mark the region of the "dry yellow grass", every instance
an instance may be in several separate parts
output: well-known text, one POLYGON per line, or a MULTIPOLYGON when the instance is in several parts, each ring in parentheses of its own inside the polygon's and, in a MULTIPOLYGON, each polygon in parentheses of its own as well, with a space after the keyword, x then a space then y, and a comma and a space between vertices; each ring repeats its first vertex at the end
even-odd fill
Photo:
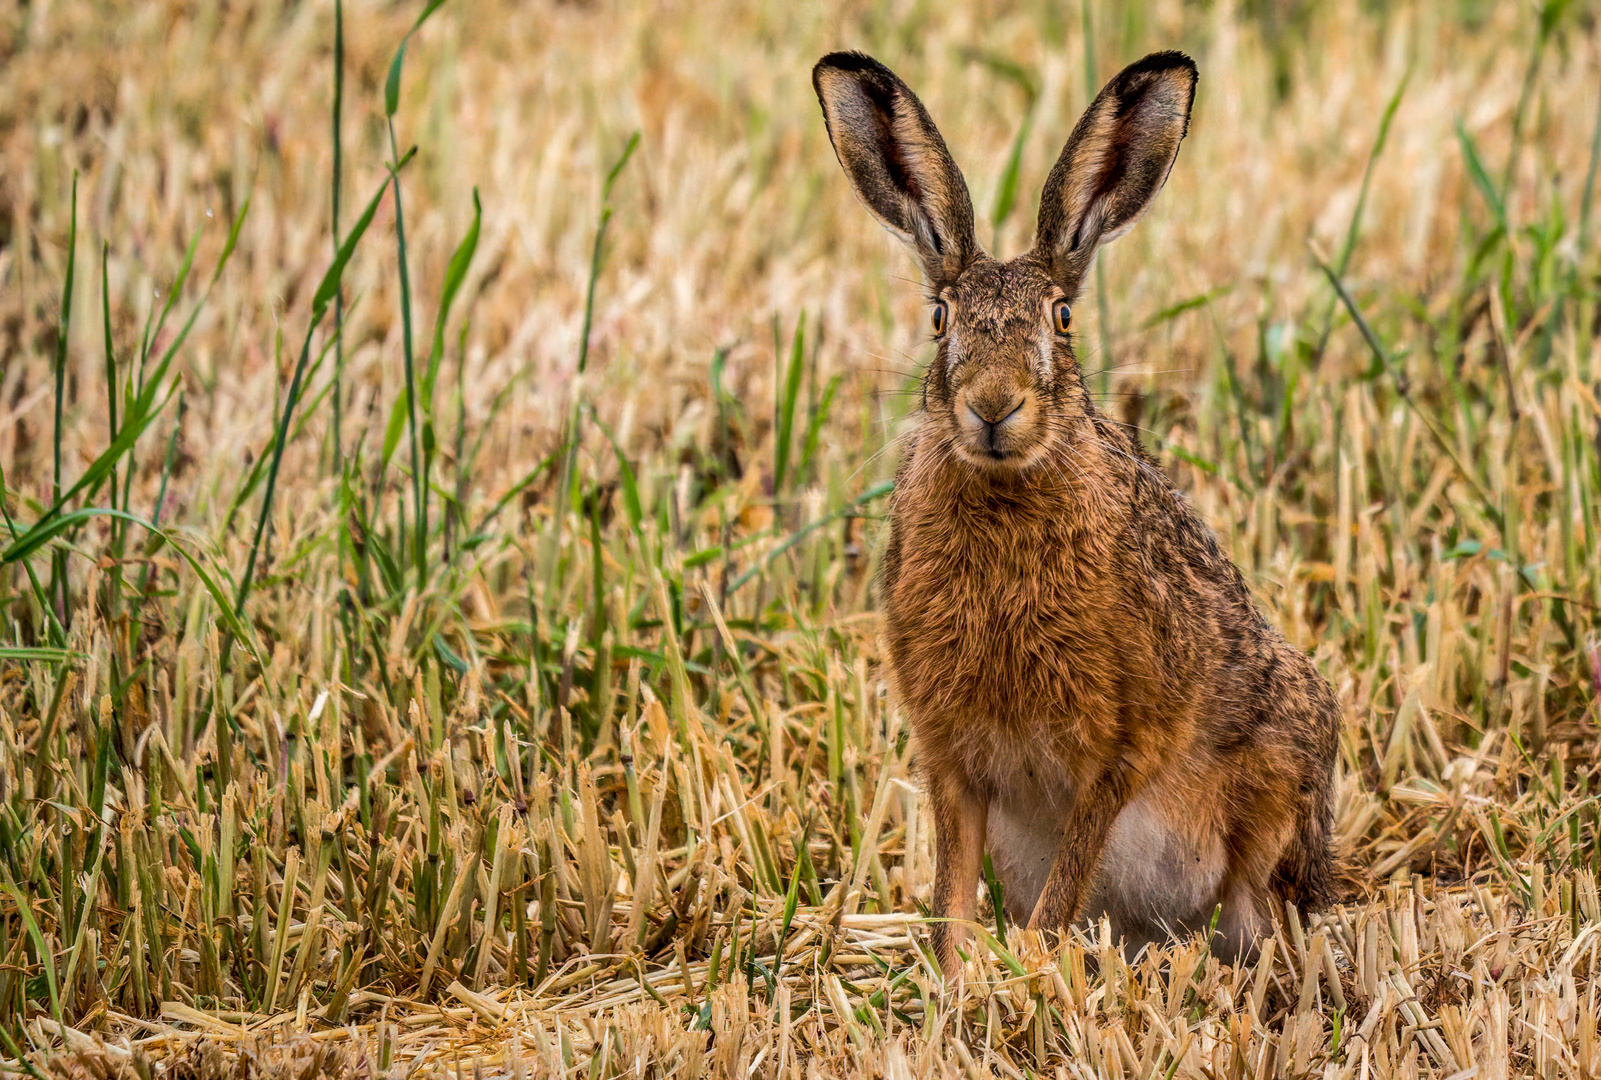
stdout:
MULTIPOLYGON (((1099 75, 1158 47, 1190 50, 1203 73, 1191 134, 1153 214, 1104 255, 1104 324, 1086 296, 1080 348, 1112 415, 1135 425, 1218 530, 1276 624, 1316 657, 1345 704, 1338 829, 1349 863, 1349 902, 1320 917, 1289 913, 1252 969, 1222 967, 1194 942, 1127 959, 1094 932, 1053 951, 1015 928, 974 955, 961 988, 944 987, 919 949, 933 858, 906 722, 882 681, 872 588, 883 493, 927 342, 915 266, 857 207, 834 163, 807 77, 815 57, 842 45, 874 52, 918 89, 968 173, 986 240, 1008 255, 1029 242, 1038 187, 1087 98, 1085 25, 1079 5, 447 4, 410 41, 394 131, 420 152, 401 172, 420 371, 448 262, 482 195, 481 237, 448 326, 431 410, 438 443, 422 572, 417 571, 409 430, 383 469, 384 431, 407 380, 393 197, 384 199, 346 274, 341 445, 334 447, 330 316, 315 335, 243 621, 231 622, 279 417, 329 259, 333 4, 56 3, 0 9, 0 452, 9 543, 50 516, 61 300, 79 169, 74 283, 59 402, 62 488, 81 477, 111 441, 101 315, 105 297, 119 380, 138 377, 142 334, 200 229, 194 274, 150 351, 151 369, 197 303, 248 196, 239 242, 157 391, 167 406, 105 484, 63 508, 115 506, 168 532, 92 514, 0 569, 0 1070, 62 1076, 654 1076, 1600 1076, 1597 715, 1601 686, 1601 375, 1591 214, 1601 32, 1586 5, 1163 2, 1092 10, 1099 75), (584 375, 575 374, 604 175, 636 128, 640 147, 617 178, 584 375), (1381 360, 1315 261, 1339 261, 1387 103, 1406 79, 1342 276, 1381 360), (782 379, 804 313, 788 474, 774 492, 782 379), (1010 151, 1026 114, 1016 208, 993 219, 1010 151)), ((422 5, 352 4, 346 14, 343 228, 388 177, 382 91, 391 57, 422 5)))

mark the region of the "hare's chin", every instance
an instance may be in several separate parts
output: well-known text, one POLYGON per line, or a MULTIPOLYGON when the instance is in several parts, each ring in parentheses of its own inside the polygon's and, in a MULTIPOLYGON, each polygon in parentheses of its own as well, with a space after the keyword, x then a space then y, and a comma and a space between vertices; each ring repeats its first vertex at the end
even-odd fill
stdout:
POLYGON ((959 438, 953 442, 954 453, 963 461, 981 472, 996 474, 1018 474, 1027 472, 1044 457, 1046 450, 1045 444, 1039 440, 1031 440, 1024 446, 999 453, 985 449, 979 450, 967 445, 965 440, 959 438))

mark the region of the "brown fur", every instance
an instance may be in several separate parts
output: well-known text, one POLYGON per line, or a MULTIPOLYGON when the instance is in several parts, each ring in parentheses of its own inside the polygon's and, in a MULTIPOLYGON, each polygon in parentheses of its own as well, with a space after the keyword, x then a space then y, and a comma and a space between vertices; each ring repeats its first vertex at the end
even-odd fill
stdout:
POLYGON ((1171 52, 1146 58, 1117 76, 1085 113, 1046 184, 1034 250, 1000 263, 977 248, 966 187, 925 110, 890 71, 858 53, 826 56, 813 75, 837 152, 864 204, 916 249, 948 322, 925 380, 922 418, 898 470, 882 590, 893 676, 914 723, 937 832, 934 945, 947 974, 954 973, 986 847, 992 856, 1014 919, 1051 930, 1103 912, 1134 943, 1206 926, 1220 904, 1222 947, 1235 956, 1249 955, 1277 897, 1313 909, 1331 899, 1331 788, 1339 709, 1326 681, 1260 616, 1239 573, 1189 504, 1124 428, 1102 416, 1085 388, 1070 337, 1054 331, 1053 307, 1076 297, 1097 245, 1129 227, 1165 182, 1187 125, 1196 72, 1188 58, 1171 52))

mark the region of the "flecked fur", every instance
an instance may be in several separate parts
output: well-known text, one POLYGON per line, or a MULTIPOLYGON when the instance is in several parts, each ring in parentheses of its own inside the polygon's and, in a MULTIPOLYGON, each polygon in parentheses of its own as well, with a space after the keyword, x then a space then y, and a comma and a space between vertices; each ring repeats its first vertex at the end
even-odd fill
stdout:
POLYGON ((1119 73, 1084 114, 1046 184, 1034 250, 1003 264, 977 247, 967 188, 923 106, 893 73, 860 53, 825 56, 813 74, 835 149, 865 205, 918 253, 941 317, 937 353, 925 377, 921 418, 898 469, 882 588, 890 666, 917 733, 919 759, 937 825, 934 946, 947 975, 955 972, 985 850, 991 853, 1014 919, 1048 930, 1103 913, 1130 944, 1206 927, 1221 904, 1221 950, 1248 957, 1278 898, 1312 910, 1331 900, 1331 792, 1339 708, 1325 679, 1259 613, 1240 574, 1187 501, 1127 430, 1100 413, 1086 388, 1065 321, 1098 245, 1128 228, 1161 189, 1185 132, 1197 74, 1187 56, 1161 52, 1119 73))

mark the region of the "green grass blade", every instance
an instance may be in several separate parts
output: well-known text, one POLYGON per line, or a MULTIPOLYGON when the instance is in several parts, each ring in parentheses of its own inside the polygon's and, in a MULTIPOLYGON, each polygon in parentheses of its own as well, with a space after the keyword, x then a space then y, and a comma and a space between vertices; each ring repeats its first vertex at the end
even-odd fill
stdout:
MULTIPOLYGON (((344 80, 344 33, 343 0, 335 0, 335 18, 331 131, 332 161, 330 182, 331 198, 331 236, 333 252, 336 257, 341 246, 340 217, 342 182, 342 123, 344 80)), ((332 396, 332 447, 335 472, 342 468, 342 447, 344 354, 342 336, 344 317, 343 290, 336 292, 332 331, 336 341, 335 365, 332 396)))
MULTIPOLYGON (((1338 275, 1343 277, 1348 269, 1360 230, 1376 165, 1386 145, 1392 123, 1411 78, 1413 69, 1409 67, 1385 107, 1374 144, 1370 151, 1357 199, 1335 266, 1338 275)), ((1320 336, 1313 354, 1314 358, 1321 358, 1326 349, 1332 329, 1333 314, 1339 298, 1331 296, 1324 311, 1320 336)))
MULTIPOLYGON (((388 185, 387 179, 373 195, 324 276, 314 296, 311 319, 278 426, 262 504, 246 565, 230 610, 241 616, 253 582, 255 568, 274 498, 278 474, 289 431, 289 427, 309 359, 312 337, 338 287, 344 269, 372 220, 388 185)), ((389 170, 391 178, 398 176, 398 169, 411 159, 412 151, 389 170)))
POLYGON ((537 479, 558 462, 560 449, 547 456, 510 487, 482 517, 469 536, 480 536, 487 526, 510 502, 534 483, 537 479))
POLYGON ((1141 330, 1149 330, 1172 320, 1189 311, 1209 305, 1212 301, 1233 291, 1234 285, 1222 285, 1204 293, 1192 296, 1160 309, 1144 320, 1140 325, 1141 330))
POLYGON ((385 116, 391 119, 397 111, 402 69, 405 51, 411 37, 434 13, 446 0, 430 0, 402 41, 389 67, 385 82, 384 97, 385 116))
POLYGON ((105 517, 127 522, 146 530, 168 548, 178 554, 195 573, 218 606, 220 615, 229 630, 246 643, 252 653, 256 651, 247 627, 234 613, 234 607, 218 582, 194 556, 174 541, 172 533, 162 529, 155 523, 123 510, 104 507, 87 507, 62 515, 46 525, 43 530, 46 535, 40 535, 24 555, 73 527, 98 517, 105 517))
POLYGON ((50 529, 54 521, 58 520, 66 504, 84 490, 104 479, 164 408, 171 395, 159 404, 147 403, 142 394, 109 447, 98 456, 77 482, 54 503, 29 530, 18 537, 0 555, 0 563, 16 562, 59 532, 52 532, 41 540, 40 531, 50 529))
POLYGON ((624 508, 632 530, 636 536, 640 536, 643 518, 642 501, 639 493, 636 474, 611 429, 596 417, 595 422, 612 446, 618 462, 620 484, 623 494, 624 508))
MULTIPOLYGON (((398 168, 399 154, 391 103, 388 107, 387 127, 392 158, 397 164, 390 169, 394 200, 394 219, 397 249, 403 353, 402 358, 405 380, 404 398, 411 453, 412 478, 415 525, 413 532, 414 563, 418 576, 419 591, 425 586, 427 533, 424 527, 427 494, 422 483, 420 438, 416 402, 416 387, 411 290, 408 255, 404 221, 403 198, 398 168)), ((399 72, 405 46, 404 41, 391 67, 391 89, 398 94, 399 72)))
POLYGON ((843 381, 843 374, 835 374, 828 382, 808 422, 808 426, 803 442, 802 456, 797 468, 797 476, 808 477, 815 462, 823 430, 828 421, 838 389, 843 381))
POLYGON ((204 231, 203 225, 196 228, 182 262, 152 329, 148 325, 141 352, 141 360, 146 359, 151 345, 158 340, 167 319, 173 310, 192 270, 200 239, 204 231))
POLYGON ((769 566, 778 558, 801 542, 812 533, 840 518, 857 513, 869 503, 891 492, 894 487, 893 481, 882 481, 875 484, 848 505, 804 526, 793 533, 764 558, 748 569, 730 584, 729 592, 736 591, 769 566))
POLYGON ((1434 442, 1443 454, 1453 462, 1459 473, 1474 490, 1481 503, 1481 511, 1500 528, 1504 528, 1504 514, 1477 475, 1467 467, 1445 436, 1426 412, 1418 408, 1412 400, 1404 371, 1397 370, 1388 350, 1365 318, 1356 302, 1332 268, 1314 255, 1314 259, 1330 281, 1374 355, 1375 361, 1369 377, 1387 371, 1395 377, 1398 392, 1424 424, 1434 442))
POLYGON ((406 424, 410 409, 411 394, 404 386, 391 407, 390 414, 385 426, 384 436, 380 449, 379 465, 381 474, 385 472, 406 429, 406 424))
POLYGON ((641 135, 640 130, 635 130, 630 136, 623 150, 609 171, 603 185, 602 196, 602 202, 609 202, 613 189, 623 170, 639 146, 641 135))
POLYGON ((86 654, 69 649, 44 646, 0 646, 0 660, 19 662, 36 662, 56 664, 75 659, 83 658, 86 654))
POLYGON ((1455 131, 1471 181, 1478 190, 1491 210, 1498 225, 1504 228, 1506 224, 1506 212, 1503 200, 1490 178, 1479 154, 1475 141, 1459 117, 1455 123, 1455 131))
POLYGON ((1601 163, 1601 107, 1598 107, 1593 130, 1588 162, 1581 196, 1577 240, 1578 257, 1582 257, 1588 251, 1588 242, 1598 167, 1601 163))
MULTIPOLYGON (((102 308, 104 360, 110 440, 115 441, 118 425, 116 364, 112 330, 108 265, 109 243, 102 243, 102 308)), ((115 505, 117 482, 116 472, 114 467, 110 474, 110 480, 113 503, 115 505)))
POLYGON ((996 876, 990 855, 987 851, 984 856, 983 871, 995 921, 995 931, 997 940, 1004 942, 1006 938, 1007 927, 1002 884, 996 876))
POLYGON ((773 491, 775 499, 780 498, 784 488, 791 449, 796 409, 803 371, 805 327, 805 312, 801 311, 792 340, 788 365, 779 384, 779 394, 775 410, 775 460, 773 478, 773 491))
MULTIPOLYGON (((24 567, 34 599, 44 613, 49 626, 49 636, 56 646, 65 647, 66 634, 49 601, 49 595, 31 565, 24 563, 24 567)), ((0 514, 14 543, 22 537, 7 507, 8 495, 3 466, 0 466, 0 514)))
POLYGON ((231 225, 222 251, 208 285, 208 289, 216 284, 230 260, 237 246, 242 227, 251 207, 253 196, 252 192, 246 195, 231 225))
MULTIPOLYGON (((422 437, 421 486, 424 493, 431 490, 431 468, 436 446, 434 426, 433 393, 444 353, 445 331, 450 311, 469 267, 479 239, 482 216, 482 209, 477 188, 473 189, 474 214, 472 223, 448 264, 435 321, 433 340, 428 363, 421 380, 420 403, 422 437)), ((423 500, 418 503, 419 557, 425 559, 428 524, 428 502, 423 500)))
POLYGON ((998 237, 999 230, 1015 208, 1019 183, 1022 155, 1031 128, 1032 116, 1025 118, 1014 140, 998 186, 990 217, 991 228, 998 237))
POLYGON ((426 576, 427 520, 428 493, 424 483, 417 409, 417 394, 414 361, 412 303, 402 193, 399 175, 401 160, 393 121, 396 114, 405 52, 411 37, 445 0, 430 0, 399 46, 388 70, 384 93, 385 114, 393 163, 391 176, 395 201, 394 210, 400 287, 405 387, 404 402, 410 435, 415 525, 413 538, 414 560, 418 576, 418 589, 423 588, 426 576))
POLYGON ((18 887, 3 862, 0 862, 0 883, 11 896, 16 904, 25 928, 34 945, 43 967, 49 994, 52 1014, 58 1025, 64 1022, 57 982, 53 950, 49 948, 34 916, 28 900, 18 887))
POLYGON ((1373 171, 1387 143, 1391 126, 1412 76, 1413 69, 1409 67, 1386 104, 1374 144, 1370 152, 1354 210, 1349 224, 1337 267, 1342 276, 1348 268, 1351 255, 1354 250, 1370 189, 1373 171))
POLYGON ((436 318, 429 364, 423 380, 422 402, 425 412, 431 411, 432 396, 444 352, 445 332, 449 313, 465 277, 477 247, 481 229, 482 209, 478 190, 475 186, 472 193, 474 213, 472 224, 453 254, 447 268, 436 318))
MULTIPOLYGON (((320 281, 313 299, 313 318, 320 320, 336 294, 344 270, 377 210, 388 184, 388 179, 372 197, 336 254, 329 268, 320 281)), ((393 176, 410 161, 416 152, 415 147, 388 168, 393 176)))
POLYGON ((74 169, 67 259, 57 335, 55 369, 54 475, 52 489, 52 500, 59 500, 61 491, 63 410, 65 398, 65 375, 74 287, 77 220, 76 198, 78 174, 74 169))
POLYGON ((621 154, 608 172, 602 188, 602 206, 592 250, 577 364, 577 370, 581 375, 587 367, 589 344, 593 321, 594 298, 604 256, 604 240, 612 215, 610 200, 613 189, 623 169, 631 158, 640 143, 640 132, 636 129, 630 136, 621 154))
MULTIPOLYGON (((59 501, 61 492, 63 420, 66 394, 66 370, 69 347, 72 303, 74 289, 77 221, 77 194, 78 174, 74 169, 72 187, 67 262, 58 322, 55 361, 52 496, 53 501, 59 501)), ((50 574, 49 601, 58 611, 59 621, 67 626, 72 623, 70 586, 65 552, 59 552, 52 561, 50 574)))

